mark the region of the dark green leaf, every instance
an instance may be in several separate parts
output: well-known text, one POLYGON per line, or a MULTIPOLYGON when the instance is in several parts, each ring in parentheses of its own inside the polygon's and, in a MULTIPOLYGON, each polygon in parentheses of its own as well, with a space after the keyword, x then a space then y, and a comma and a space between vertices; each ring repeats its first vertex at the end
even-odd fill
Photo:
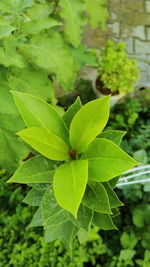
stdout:
POLYGON ((109 200, 110 206, 111 208, 115 208, 119 206, 123 206, 124 205, 119 199, 117 195, 114 191, 109 184, 109 182, 108 184, 107 182, 103 184, 107 192, 107 193, 109 200))
POLYGON ((117 228, 114 224, 110 215, 106 214, 99 213, 95 212, 94 215, 93 219, 93 223, 98 226, 101 230, 115 230, 113 229, 117 230, 117 228))

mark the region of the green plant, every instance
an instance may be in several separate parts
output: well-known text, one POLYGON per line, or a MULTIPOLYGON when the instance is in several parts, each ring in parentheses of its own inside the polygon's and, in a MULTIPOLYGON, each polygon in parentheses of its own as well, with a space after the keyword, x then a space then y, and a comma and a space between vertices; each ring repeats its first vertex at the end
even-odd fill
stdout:
POLYGON ((55 106, 57 101, 56 94, 56 90, 61 91, 73 90, 76 79, 80 70, 86 65, 96 66, 97 64, 93 52, 81 43, 84 27, 89 22, 94 29, 100 25, 104 28, 108 15, 106 0, 97 0, 93 3, 88 0, 54 0, 50 1, 46 0, 1 0, 0 3, 0 97, 0 116, 1 120, 0 133, 1 146, 0 147, 0 166, 7 169, 12 174, 18 165, 19 161, 26 157, 28 152, 22 145, 20 141, 13 135, 23 127, 23 123, 15 107, 12 97, 9 92, 9 89, 31 94, 41 98, 55 106))
POLYGON ((112 221, 111 214, 116 214, 116 207, 122 205, 108 181, 136 165, 138 163, 122 150, 118 146, 125 132, 115 131, 111 131, 105 132, 99 135, 104 128, 108 120, 109 114, 109 96, 99 99, 91 101, 82 107, 79 97, 61 118, 51 105, 36 97, 19 92, 13 91, 15 102, 25 123, 27 128, 16 134, 31 147, 30 151, 37 155, 24 163, 23 163, 8 182, 12 182, 32 184, 33 189, 27 195, 25 202, 33 206, 39 206, 30 225, 35 226, 43 225, 45 229, 45 237, 47 241, 52 241, 59 238, 63 241, 66 247, 70 249, 75 236, 78 235, 80 242, 83 242, 90 229, 92 223, 105 230, 116 228, 112 221))
POLYGON ((108 41, 107 45, 106 45, 105 49, 102 50, 101 55, 101 59, 99 62, 99 69, 100 79, 103 83, 105 89, 110 89, 112 93, 114 91, 119 91, 119 93, 125 93, 133 91, 135 83, 138 81, 139 77, 139 72, 138 68, 134 59, 129 59, 127 54, 125 51, 125 44, 123 43, 114 44, 112 41, 108 41))

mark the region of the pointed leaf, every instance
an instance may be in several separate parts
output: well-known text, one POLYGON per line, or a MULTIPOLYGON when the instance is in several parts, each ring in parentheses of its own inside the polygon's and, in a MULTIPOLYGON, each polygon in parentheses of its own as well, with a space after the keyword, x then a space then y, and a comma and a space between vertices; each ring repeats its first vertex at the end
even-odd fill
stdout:
POLYGON ((110 107, 109 106, 109 101, 110 97, 109 96, 91 101, 82 107, 76 114, 73 119, 71 123, 70 130, 70 142, 73 148, 74 149, 80 153, 85 151, 90 143, 94 140, 97 135, 102 131, 106 124, 108 120, 110 107))
POLYGON ((53 182, 54 190, 54 194, 57 201, 59 205, 71 213, 76 219, 77 217, 77 212, 84 194, 87 182, 88 176, 88 162, 85 160, 74 160, 76 161, 71 161, 62 165, 57 169, 55 173, 53 182))
POLYGON ((71 250, 72 248, 72 243, 77 233, 78 229, 71 221, 66 221, 68 222, 64 222, 60 227, 59 232, 59 236, 65 246, 68 250, 71 250))
POLYGON ((54 168, 55 166, 48 160, 41 156, 35 156, 22 164, 16 171, 12 177, 8 180, 8 182, 25 183, 25 184, 32 183, 51 183, 53 179, 54 172, 55 172, 54 168))
POLYGON ((54 225, 48 225, 50 226, 46 227, 44 234, 44 238, 47 243, 50 242, 55 241, 53 240, 59 239, 59 229, 60 225, 56 225, 52 224, 54 225))
POLYGON ((51 133, 51 132, 41 128, 31 127, 32 128, 27 128, 17 133, 18 136, 20 137, 28 144, 34 149, 40 153, 44 156, 52 160, 56 160, 61 161, 69 159, 68 148, 67 146, 61 138, 51 133))
POLYGON ((85 20, 83 16, 84 6, 83 2, 79 0, 73 1, 75 0, 60 0, 59 4, 61 8, 60 15, 65 21, 64 31, 69 41, 73 46, 78 47, 78 46, 81 42, 81 36, 83 31, 83 27, 85 23, 85 20))
POLYGON ((100 183, 95 182, 93 181, 89 181, 82 201, 84 204, 85 205, 91 209, 92 209, 98 212, 111 214, 111 212, 108 195, 107 196, 107 191, 106 191, 104 186, 100 183))
POLYGON ((94 215, 93 219, 93 223, 98 226, 101 230, 115 230, 113 229, 117 230, 117 228, 114 224, 110 215, 106 214, 99 213, 95 212, 94 215))
POLYGON ((117 195, 111 187, 108 182, 107 182, 103 184, 107 192, 107 193, 109 200, 110 206, 111 208, 115 208, 119 206, 124 206, 124 205, 119 199, 117 195))
POLYGON ((65 122, 68 128, 70 128, 70 125, 72 120, 75 115, 80 109, 82 106, 82 105, 81 101, 79 97, 78 96, 74 103, 70 106, 63 116, 62 118, 65 122))
POLYGON ((32 219, 30 225, 29 223, 29 227, 33 227, 42 226, 42 217, 41 208, 39 207, 36 211, 32 219))
POLYGON ((104 138, 96 138, 90 145, 85 153, 83 154, 82 158, 84 159, 88 159, 89 163, 89 178, 96 181, 100 181, 102 182, 107 181, 114 177, 119 175, 138 164, 138 162, 136 161, 126 153, 119 147, 114 143, 111 141, 104 138))
POLYGON ((122 139, 126 133, 125 131, 113 130, 108 130, 103 132, 97 137, 109 139, 110 140, 115 143, 115 144, 120 145, 120 144, 122 140, 122 139))
POLYGON ((36 189, 32 188, 28 193, 26 196, 23 200, 23 202, 31 206, 40 206, 40 204, 42 200, 44 194, 44 190, 36 189))
POLYGON ((80 228, 77 234, 79 241, 80 244, 82 244, 86 242, 88 240, 89 234, 87 231, 81 228, 80 228))
POLYGON ((81 204, 78 211, 77 215, 77 219, 76 219, 70 214, 68 214, 69 218, 72 222, 74 224, 78 227, 88 231, 89 229, 89 227, 92 221, 93 215, 93 210, 89 209, 89 208, 82 204, 81 204))
POLYGON ((68 143, 68 131, 66 126, 62 119, 50 104, 48 104, 41 99, 30 95, 15 91, 12 91, 13 96, 16 104, 23 119, 27 127, 38 127, 43 128, 47 130, 49 130, 54 134, 60 137, 67 143, 68 143))

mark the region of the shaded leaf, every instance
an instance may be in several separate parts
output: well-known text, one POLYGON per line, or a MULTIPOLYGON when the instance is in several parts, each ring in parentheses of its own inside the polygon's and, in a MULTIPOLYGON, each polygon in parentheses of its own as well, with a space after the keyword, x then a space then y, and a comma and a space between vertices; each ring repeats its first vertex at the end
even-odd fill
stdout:
POLYGON ((117 230, 117 228, 114 224, 112 220, 110 215, 106 214, 99 213, 95 212, 93 218, 93 223, 98 226, 101 230, 115 230, 113 229, 117 230))
POLYGON ((109 184, 109 182, 108 184, 107 182, 103 184, 107 192, 107 193, 109 200, 110 206, 111 208, 115 208, 119 206, 123 206, 124 205, 119 199, 117 195, 114 191, 109 184))
POLYGON ((31 206, 40 206, 40 204, 42 200, 44 194, 44 190, 36 189, 32 188, 34 189, 32 189, 28 192, 26 196, 23 200, 23 202, 31 206))
POLYGON ((120 144, 122 140, 122 139, 126 133, 125 131, 113 130, 108 130, 103 132, 97 137, 109 139, 110 140, 115 143, 115 144, 120 145, 120 144))
POLYGON ((78 96, 74 103, 70 106, 63 116, 62 118, 65 122, 68 128, 69 128, 72 120, 74 116, 79 110, 82 106, 82 105, 81 101, 79 97, 78 96))

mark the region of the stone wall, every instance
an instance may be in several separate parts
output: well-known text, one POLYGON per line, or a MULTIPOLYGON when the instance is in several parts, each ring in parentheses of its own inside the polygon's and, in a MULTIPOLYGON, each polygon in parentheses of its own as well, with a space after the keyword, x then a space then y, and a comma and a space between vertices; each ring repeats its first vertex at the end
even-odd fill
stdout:
POLYGON ((106 43, 108 39, 110 39, 116 42, 122 41, 126 43, 127 51, 130 57, 137 58, 139 67, 141 72, 141 78, 137 86, 142 87, 146 85, 150 88, 150 0, 108 0, 109 15, 109 19, 106 32, 103 32, 99 29, 91 30, 88 26, 85 31, 85 35, 86 43, 91 47, 95 47, 99 48, 103 47, 106 43))

